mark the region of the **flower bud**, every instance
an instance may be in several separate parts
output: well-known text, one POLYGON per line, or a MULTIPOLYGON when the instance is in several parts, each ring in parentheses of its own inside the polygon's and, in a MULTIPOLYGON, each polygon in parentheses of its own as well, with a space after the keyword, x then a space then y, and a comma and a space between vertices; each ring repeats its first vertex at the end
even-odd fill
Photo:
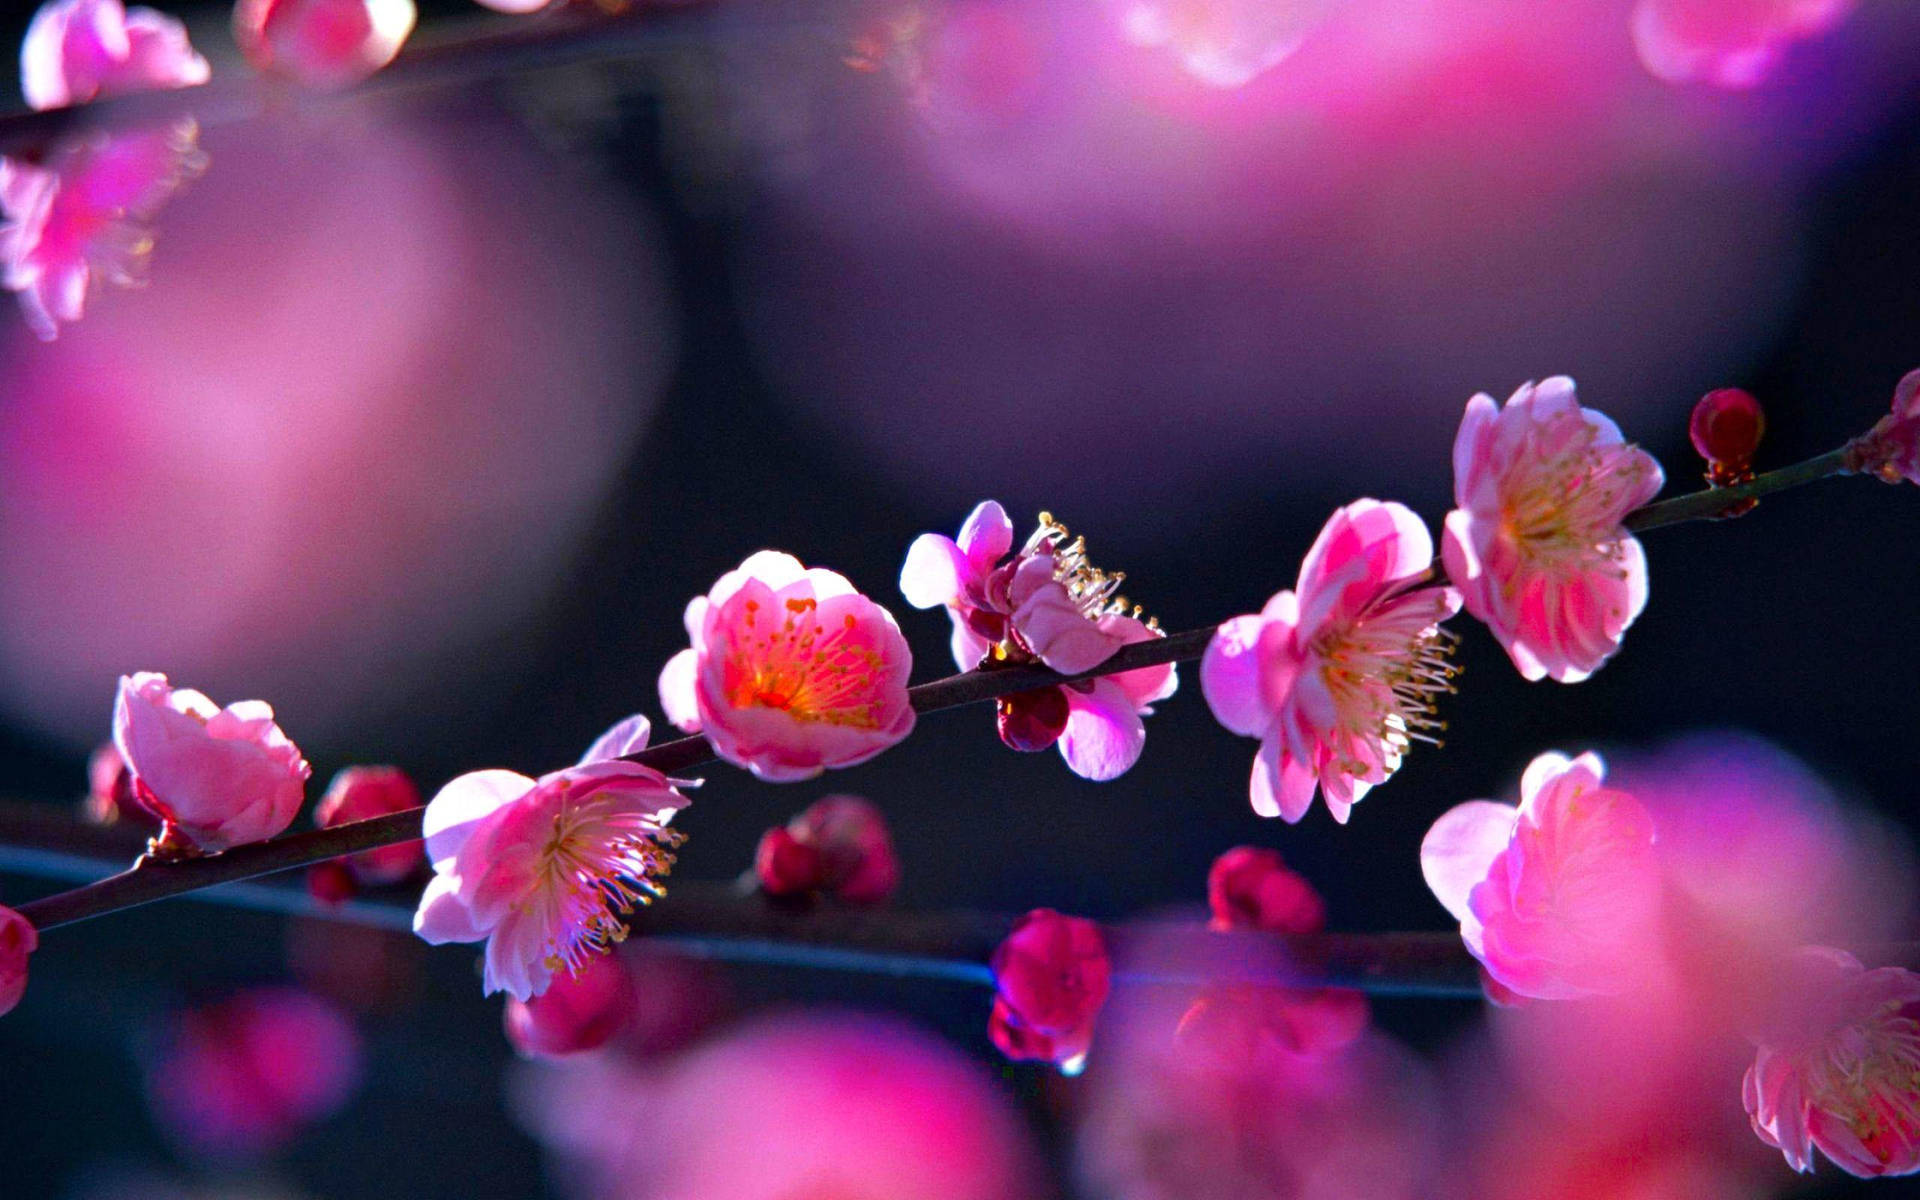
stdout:
MULTIPOLYGON (((326 828, 420 807, 423 802, 419 792, 406 773, 389 766, 353 766, 338 772, 316 807, 314 815, 315 825, 326 828)), ((344 860, 358 884, 372 886, 401 882, 425 862, 422 843, 411 841, 357 852, 344 860)))
POLYGON ((545 992, 524 1002, 509 996, 504 1012, 504 1028, 509 1041, 526 1057, 556 1057, 593 1050, 605 1044, 629 1022, 637 1003, 632 981, 616 955, 595 956, 573 974, 558 974, 545 992))
POLYGON ((1764 412, 1756 399, 1746 391, 1735 388, 1723 388, 1706 393, 1693 409, 1689 426, 1690 439, 1697 452, 1711 464, 1725 464, 1734 468, 1748 468, 1765 432, 1764 412))
POLYGON ((821 854, 818 847, 796 835, 790 828, 782 826, 769 830, 762 836, 756 852, 755 869, 762 888, 769 895, 782 897, 801 895, 821 890, 824 880, 821 854))
POLYGON ((1251 929, 1277 933, 1314 933, 1324 928, 1325 912, 1321 898, 1303 877, 1289 869, 1275 850, 1242 845, 1226 852, 1215 861, 1208 877, 1208 895, 1211 914, 1210 928, 1219 931, 1251 929))
POLYGON ((359 882, 352 870, 341 860, 335 859, 316 864, 308 870, 306 878, 309 893, 319 902, 330 907, 340 904, 357 896, 360 890, 359 882))
POLYGON ((1034 752, 1046 750, 1053 746, 1065 731, 1070 715, 1069 703, 1062 688, 1052 686, 1003 696, 997 702, 999 736, 1005 745, 1017 751, 1034 752))
POLYGON ((154 817, 138 803, 133 794, 132 777, 123 758, 110 740, 100 745, 90 757, 88 769, 89 792, 81 807, 86 820, 102 825, 112 825, 124 821, 152 828, 154 817))
POLYGON ((322 89, 344 87, 366 78, 391 62, 414 27, 416 12, 413 0, 238 0, 232 21, 235 40, 246 59, 258 70, 290 79, 304 86, 322 89))

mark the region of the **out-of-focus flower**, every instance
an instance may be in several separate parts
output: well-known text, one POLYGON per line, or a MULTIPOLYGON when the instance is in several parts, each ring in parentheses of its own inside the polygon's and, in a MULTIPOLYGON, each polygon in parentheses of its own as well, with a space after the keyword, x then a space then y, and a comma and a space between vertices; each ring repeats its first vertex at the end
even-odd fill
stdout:
POLYGON ((933 1200, 1029 1200, 1046 1192, 1045 1173, 1014 1110, 986 1075, 941 1040, 899 1023, 862 1016, 813 1012, 754 1019, 671 1059, 643 1067, 611 1054, 521 1067, 514 1091, 516 1109, 535 1135, 568 1159, 579 1185, 571 1194, 598 1200, 812 1200, 816 1197, 933 1200))
POLYGON ((1321 531, 1301 567, 1296 589, 1276 594, 1260 613, 1225 621, 1209 645, 1202 663, 1202 689, 1216 718, 1232 732, 1263 740, 1252 770, 1250 795, 1256 813, 1299 821, 1318 790, 1337 822, 1346 823, 1352 806, 1396 771, 1414 739, 1433 740, 1435 696, 1452 690, 1453 667, 1446 661, 1453 637, 1438 626, 1461 605, 1452 588, 1418 586, 1431 575, 1432 541, 1421 519, 1398 503, 1364 499, 1337 510, 1321 531))
MULTIPOLYGON (((1338 1051, 1355 1041, 1366 1029, 1370 1012, 1363 993, 1341 988, 1292 988, 1223 983, 1204 992, 1180 1019, 1179 1034, 1187 1044, 1224 1062, 1250 1065, 1274 1046, 1289 1054, 1315 1057, 1338 1051)), ((1209 872, 1210 929, 1217 931, 1251 930, 1279 934, 1311 934, 1324 929, 1326 907, 1307 880, 1286 866, 1279 853, 1268 848, 1241 846, 1220 855, 1209 872)))
POLYGON ((1545 1000, 1624 991, 1661 962, 1660 864, 1654 851, 1654 822, 1637 798, 1602 784, 1606 767, 1591 752, 1573 760, 1552 752, 1535 759, 1523 775, 1519 808, 1490 801, 1470 801, 1445 813, 1429 831, 1422 845, 1422 870, 1437 899, 1461 922, 1462 941, 1497 982, 1518 995, 1545 1000))
POLYGON ((1801 951, 1788 977, 1792 983, 1782 1007, 1759 1035, 1759 1051, 1743 1082, 1743 1101, 1757 1136, 1778 1149, 1795 1171, 1812 1171, 1815 1146, 1840 1168, 1858 1177, 1899 1176, 1920 1171, 1920 975, 1893 966, 1869 971, 1845 951, 1816 947, 1801 951))
POLYGON ((29 328, 42 340, 54 340, 59 324, 81 318, 89 290, 99 282, 132 287, 142 282, 153 240, 148 224, 165 200, 204 167, 205 159, 196 147, 197 125, 188 119, 163 130, 96 136, 66 145, 44 166, 0 157, 0 209, 7 221, 0 229, 0 284, 17 293, 29 328))
POLYGON ((127 768, 124 759, 110 740, 98 746, 90 757, 88 767, 89 791, 81 806, 86 819, 96 824, 113 825, 123 820, 148 825, 155 824, 155 817, 139 804, 133 793, 131 772, 127 768))
POLYGON ((787 824, 763 834, 756 855, 756 869, 763 891, 779 896, 824 891, 852 903, 879 903, 890 897, 899 882, 899 865, 884 817, 874 805, 859 796, 833 795, 817 801, 787 824))
MULTIPOLYGON (((922 534, 912 545, 901 572, 900 589, 915 608, 946 607, 953 625, 952 648, 960 670, 973 670, 989 659, 997 663, 1040 662, 1066 675, 1097 668, 1123 646, 1164 636, 1153 620, 1144 621, 1117 593, 1125 575, 1105 573, 1089 564, 1083 538, 1068 542, 1068 530, 1043 512, 1037 529, 1018 553, 1012 553, 1012 524, 999 503, 985 500, 969 515, 957 540, 936 534, 922 534)), ((1115 778, 1135 764, 1144 745, 1143 717, 1178 688, 1177 671, 1169 664, 1001 697, 997 724, 1004 744, 1028 753, 1058 745, 1071 770, 1095 782, 1115 778)))
POLYGON ((1920 370, 1915 370, 1902 378, 1896 388, 1890 414, 1880 419, 1872 429, 1849 446, 1849 465, 1852 469, 1871 473, 1888 483, 1908 482, 1920 484, 1920 370))
POLYGON ((1247 83, 1291 55, 1324 16, 1331 0, 1117 0, 1116 6, 1124 35, 1136 45, 1167 48, 1196 79, 1219 88, 1235 88, 1247 83))
POLYGON ((574 972, 627 936, 623 915, 665 893, 659 881, 668 873, 682 836, 666 825, 690 801, 660 772, 618 758, 644 748, 650 731, 646 718, 636 715, 618 723, 592 745, 579 764, 533 779, 505 769, 464 774, 445 785, 428 805, 423 821, 427 852, 436 874, 424 891, 412 927, 428 943, 486 941, 484 983, 486 992, 505 991, 520 1001, 542 994, 560 970, 574 972))
POLYGON ((397 1013, 417 999, 421 985, 422 961, 429 952, 416 940, 393 930, 324 918, 297 918, 286 928, 285 957, 290 974, 299 985, 352 1012, 397 1013))
POLYGON ((9 1012, 20 1002, 27 985, 29 956, 37 948, 38 932, 24 916, 10 908, 0 904, 0 1017, 9 1012))
POLYGON ((299 809, 311 768, 274 720, 272 707, 260 700, 241 701, 220 709, 200 691, 171 688, 165 675, 145 671, 121 678, 113 716, 113 740, 131 772, 136 800, 201 851, 217 852, 234 845, 268 838, 286 829, 299 809))
POLYGON ((28 103, 37 110, 87 102, 100 96, 204 84, 210 77, 209 63, 191 48, 183 24, 148 7, 124 8, 120 0, 50 0, 37 11, 23 39, 20 56, 22 90, 28 103))
MULTIPOLYGON (((314 810, 314 823, 322 829, 419 807, 422 802, 418 789, 404 772, 393 766, 351 766, 337 773, 314 810)), ((396 883, 406 879, 423 861, 423 850, 418 842, 405 842, 356 853, 342 860, 359 884, 374 886, 396 883)))
POLYGON ((912 655, 892 616, 833 571, 806 567, 790 555, 762 550, 719 579, 709 593, 688 603, 684 620, 693 645, 675 656, 660 675, 661 702, 670 720, 684 731, 705 734, 718 756, 770 781, 793 781, 864 762, 907 737, 916 719, 906 690, 912 655))
MULTIPOLYGON (((1366 1033, 1317 1056, 1274 1052, 1269 1044, 1240 1055, 1197 1052, 1185 1029, 1172 1033, 1187 998, 1159 987, 1121 992, 1103 1020, 1102 1052, 1087 1071, 1073 1157, 1086 1194, 1124 1200, 1407 1200, 1434 1195, 1429 1131, 1440 1125, 1424 1068, 1417 1058, 1378 1034, 1366 1033)), ((1169 952, 1182 965, 1190 965, 1189 931, 1169 952)), ((1151 973, 1151 962, 1133 964, 1151 973)))
POLYGON ((1751 88, 1765 80, 1791 45, 1819 35, 1839 24, 1852 10, 1855 0, 1639 0, 1631 16, 1632 36, 1641 61, 1652 74, 1671 83, 1701 82, 1731 89, 1751 88))
POLYGON ((1305 878, 1287 867, 1278 852, 1265 847, 1239 846, 1217 857, 1207 876, 1211 928, 1215 930, 1254 929, 1281 933, 1316 932, 1325 926, 1324 901, 1305 878))
POLYGON ((1662 487, 1663 473, 1654 458, 1624 440, 1612 420, 1577 403, 1574 380, 1563 376, 1520 387, 1503 408, 1484 393, 1470 399, 1453 447, 1456 507, 1446 518, 1442 550, 1445 566, 1470 613, 1487 624, 1525 678, 1583 681, 1619 648, 1624 632, 1645 606, 1648 591, 1646 561, 1638 541, 1620 524, 1626 514, 1650 500, 1662 487))
POLYGON ((536 12, 555 5, 559 0, 475 0, 481 5, 499 12, 514 14, 524 14, 536 12))
POLYGON ((590 960, 576 972, 557 977, 544 993, 527 1000, 509 997, 502 1016, 507 1039, 525 1056, 559 1057, 597 1049, 619 1034, 636 1010, 635 986, 617 955, 605 954, 590 960))
POLYGON ((176 1142, 197 1155, 215 1158, 266 1154, 285 1144, 305 1128, 336 1113, 351 1097, 361 1076, 361 1042, 350 1021, 325 1000, 296 988, 264 987, 241 992, 224 1000, 178 1013, 163 1032, 147 1073, 147 1089, 154 1119, 176 1142))
POLYGON ((997 993, 988 1028, 995 1045, 1010 1059, 1049 1061, 1068 1074, 1076 1074, 1084 1067, 1096 1021, 1109 993, 1111 964, 1104 938, 1095 922, 1038 908, 1021 917, 991 958, 997 993))
POLYGON ((413 0, 238 0, 232 22, 236 43, 251 65, 263 72, 282 75, 308 87, 340 88, 366 78, 391 62, 414 27, 416 12, 413 0))

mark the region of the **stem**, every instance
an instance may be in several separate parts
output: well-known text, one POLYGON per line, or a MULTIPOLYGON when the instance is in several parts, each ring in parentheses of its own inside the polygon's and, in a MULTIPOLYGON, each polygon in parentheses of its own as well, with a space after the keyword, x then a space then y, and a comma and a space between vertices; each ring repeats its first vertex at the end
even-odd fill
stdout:
MULTIPOLYGON (((423 807, 374 818, 244 845, 210 857, 174 862, 158 862, 143 858, 119 874, 18 907, 40 931, 197 890, 288 870, 363 850, 420 839, 423 807)), ((1038 664, 974 670, 911 688, 908 695, 916 712, 925 713, 979 702, 1007 694, 1200 657, 1213 636, 1213 626, 1128 645, 1095 669, 1067 677, 1038 664)), ((1707 490, 1648 505, 1626 516, 1625 527, 1635 532, 1721 516, 1742 501, 1851 471, 1846 447, 1760 476, 1745 485, 1707 490)), ((661 743, 626 758, 670 775, 713 761, 712 749, 703 737, 692 736, 661 743)))
POLYGON ((1628 514, 1623 523, 1628 531, 1635 533, 1694 520, 1714 519, 1724 516, 1743 502, 1833 476, 1855 473, 1849 458, 1850 445, 1759 476, 1744 484, 1721 488, 1713 488, 1650 504, 1628 514))
MULTIPOLYGON (((1014 915, 966 910, 909 911, 828 904, 790 906, 736 884, 675 880, 670 901, 636 910, 631 921, 635 934, 695 957, 734 962, 795 966, 992 986, 989 958, 1015 921, 1014 915)), ((1384 994, 1476 998, 1481 994, 1477 967, 1455 934, 1422 932, 1285 936, 1249 933, 1219 934, 1199 940, 1163 936, 1172 923, 1152 920, 1103 926, 1120 966, 1113 976, 1120 985, 1196 986, 1233 980, 1306 986, 1338 985, 1384 994)), ((126 826, 100 827, 32 805, 0 803, 0 868, 83 879, 138 850, 144 835, 126 826)), ((298 881, 244 884, 196 896, 212 903, 404 931, 410 928, 415 905, 413 895, 394 892, 364 896, 339 906, 320 903, 298 881)))

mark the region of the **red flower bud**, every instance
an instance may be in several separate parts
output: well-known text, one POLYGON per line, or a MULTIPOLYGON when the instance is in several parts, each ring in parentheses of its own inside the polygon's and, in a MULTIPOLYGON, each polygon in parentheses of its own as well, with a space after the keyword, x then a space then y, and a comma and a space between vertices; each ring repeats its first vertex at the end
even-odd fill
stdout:
POLYGON ((28 981, 28 958, 37 947, 37 929, 24 917, 6 906, 0 906, 0 1016, 10 1011, 21 1001, 28 981))
POLYGON ((1247 929, 1278 933, 1315 933, 1325 927, 1325 910, 1321 898, 1304 878, 1287 867, 1276 850, 1242 845, 1222 854, 1211 867, 1208 880, 1208 897, 1212 916, 1209 928, 1220 931, 1247 929))
POLYGON ((1053 746, 1065 731, 1070 713, 1067 697, 1059 687, 1052 686, 1003 696, 998 700, 998 729, 1002 742, 1012 749, 1024 752, 1043 751, 1053 746))
POLYGON ((323 904, 330 906, 339 904, 356 897, 361 889, 352 869, 341 859, 333 859, 314 865, 307 873, 307 886, 311 895, 323 904))
POLYGON ((798 836, 788 827, 769 829, 762 837, 756 850, 755 869, 763 891, 772 896, 797 896, 821 890, 825 882, 821 850, 811 842, 798 836))
POLYGON ((1696 405, 1691 416, 1689 428, 1690 438, 1696 451, 1711 464, 1723 464, 1736 471, 1748 469, 1765 432, 1765 417, 1761 406, 1751 394, 1735 387, 1709 391, 1696 405))
MULTIPOLYGON (((353 766, 338 772, 314 811, 315 825, 326 828, 418 807, 423 803, 418 789, 401 770, 388 766, 353 766)), ((423 843, 414 840, 355 853, 344 860, 359 884, 373 886, 403 881, 424 863, 423 843)))

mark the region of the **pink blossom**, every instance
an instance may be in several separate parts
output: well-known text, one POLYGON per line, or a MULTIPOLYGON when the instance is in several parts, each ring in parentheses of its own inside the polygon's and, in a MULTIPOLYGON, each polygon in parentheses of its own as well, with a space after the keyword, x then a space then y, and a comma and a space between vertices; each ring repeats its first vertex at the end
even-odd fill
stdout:
POLYGON ((1888 483, 1908 482, 1920 484, 1920 369, 1905 375, 1896 387, 1891 413, 1848 447, 1850 468, 1871 473, 1888 483))
POLYGON ((1557 377, 1519 388, 1503 408, 1483 393, 1469 402, 1453 448, 1456 508, 1446 517, 1442 554, 1450 578, 1461 591, 1467 611, 1488 625, 1526 679, 1584 680, 1618 650, 1625 631, 1646 605, 1647 565, 1640 544, 1622 526, 1623 517, 1655 496, 1664 480, 1653 457, 1624 441, 1611 419, 1578 404, 1572 379, 1557 377))
POLYGON ((0 1016, 4 1016, 19 1004, 27 985, 29 956, 37 948, 38 934, 31 922, 11 908, 0 904, 0 1016))
POLYGON ((199 85, 210 79, 209 63, 192 49, 182 23, 146 7, 124 8, 120 0, 50 0, 37 11, 22 41, 20 60, 22 90, 29 105, 39 110, 84 103, 100 96, 199 85))
MULTIPOLYGON (((314 810, 314 823, 323 829, 419 807, 423 801, 416 786, 404 772, 393 766, 353 766, 338 772, 314 810)), ((358 882, 365 885, 393 884, 406 879, 424 860, 419 842, 405 842, 356 853, 344 860, 358 882)))
POLYGON ((502 1016, 507 1037, 520 1053, 529 1057, 559 1057, 597 1049, 614 1038, 631 1019, 637 1006, 634 984, 616 954, 593 957, 577 972, 557 977, 543 994, 523 1001, 509 996, 502 1016))
POLYGON ((787 826, 767 831, 756 852, 756 868, 763 890, 774 896, 824 892, 853 903, 878 903, 887 899, 898 885, 899 865, 884 817, 874 805, 859 796, 836 795, 823 798, 795 817, 787 826))
POLYGON ((1818 36, 1839 24, 1852 10, 1855 0, 1639 0, 1631 15, 1631 34, 1643 65, 1658 78, 1674 83, 1701 82, 1729 89, 1752 88, 1764 80, 1793 43, 1818 36))
POLYGON ((685 731, 705 734, 718 756, 770 781, 793 781, 864 762, 907 737, 916 721, 907 691, 912 655, 892 616, 833 571, 807 568, 790 555, 762 550, 719 579, 707 596, 695 598, 686 608, 685 623, 693 645, 669 661, 660 678, 661 702, 670 720, 685 731))
POLYGON ((499 12, 514 14, 530 14, 553 6, 560 0, 475 0, 479 4, 499 12))
POLYGON ((1495 981, 1515 994, 1539 999, 1557 999, 1622 991, 1644 979, 1661 958, 1660 875, 1651 816, 1634 796, 1602 785, 1606 767, 1591 752, 1573 760, 1550 752, 1533 760, 1522 777, 1520 806, 1473 800, 1446 812, 1429 831, 1422 845, 1422 870, 1436 897, 1460 922, 1463 941, 1495 981))
POLYGON ((291 987, 267 987, 241 992, 222 1001, 182 1012, 173 1020, 148 1071, 147 1085, 154 1118, 173 1138, 195 1154, 214 1157, 264 1154, 280 1147, 307 1126, 338 1112, 356 1089, 361 1073, 361 1042, 350 1022, 335 1008, 318 997, 291 987))
POLYGON ((626 938, 625 913, 665 892, 659 881, 669 872, 681 836, 666 825, 689 802, 661 772, 619 758, 645 747, 650 731, 646 718, 635 714, 604 733, 576 765, 532 779, 509 770, 484 770, 463 775, 447 783, 428 804, 422 825, 435 876, 425 889, 413 922, 414 932, 430 943, 486 941, 483 983, 487 994, 502 990, 523 1001, 545 992, 558 971, 579 972, 591 958, 626 938))
POLYGON ((141 804, 199 849, 210 852, 271 837, 287 828, 300 807, 311 768, 277 724, 271 706, 260 700, 241 701, 220 709, 200 691, 172 688, 164 675, 144 672, 121 678, 113 716, 113 740, 132 773, 134 794, 141 804))
MULTIPOLYGON (((987 500, 974 508, 956 539, 926 533, 914 541, 901 572, 900 590, 916 608, 946 607, 953 626, 952 647, 957 666, 971 671, 990 658, 997 663, 1039 662, 1066 675, 1096 669, 1123 646, 1165 636, 1154 621, 1144 621, 1117 593, 1124 576, 1100 571, 1089 563, 1083 538, 1068 542, 1068 531, 1045 512, 1023 549, 1013 554, 1012 523, 999 503, 987 500)), ((1143 717, 1178 688, 1177 671, 1168 664, 1004 696, 998 703, 998 726, 1003 742, 1018 751, 1039 751, 1057 745, 1073 772, 1091 780, 1109 781, 1132 767, 1145 745, 1143 717)))
POLYGON ((1103 935, 1095 922, 1042 908, 1030 912, 1018 920, 991 959, 997 993, 988 1028, 995 1045, 1010 1059, 1050 1061, 1067 1074, 1077 1074, 1084 1066, 1098 1015, 1108 996, 1112 968, 1103 935))
POLYGON ((1445 660, 1453 639, 1438 624, 1456 612, 1461 599, 1451 588, 1418 586, 1430 575, 1433 543, 1421 519, 1398 503, 1364 499, 1338 510, 1322 529, 1302 566, 1295 590, 1277 593, 1259 614, 1236 617, 1220 626, 1202 662, 1202 689, 1217 720, 1234 732, 1263 740, 1252 770, 1250 793, 1255 812, 1298 822, 1318 791, 1339 823, 1372 787, 1393 776, 1414 739, 1432 740, 1435 696, 1452 690, 1453 669, 1445 660))
POLYGON ((1920 1172, 1920 975, 1895 967, 1866 970, 1856 958, 1840 950, 1810 947, 1797 956, 1789 1007, 1760 1036, 1757 1057, 1744 1078, 1743 1099, 1755 1133, 1770 1146, 1778 1147, 1795 1171, 1812 1171, 1815 1146, 1844 1171, 1859 1177, 1899 1176, 1920 1172))
POLYGON ((205 164, 196 146, 197 127, 187 120, 168 129, 93 137, 66 145, 44 167, 9 158, 0 159, 0 209, 7 221, 0 229, 0 284, 17 293, 29 327, 41 340, 54 340, 60 324, 81 317, 89 290, 100 283, 134 287, 142 281, 153 240, 148 224, 161 205, 205 164))
POLYGON ((263 72, 281 75, 309 87, 334 88, 358 82, 391 63, 415 25, 416 12, 413 0, 239 0, 233 13, 233 27, 236 43, 251 65, 263 72))

